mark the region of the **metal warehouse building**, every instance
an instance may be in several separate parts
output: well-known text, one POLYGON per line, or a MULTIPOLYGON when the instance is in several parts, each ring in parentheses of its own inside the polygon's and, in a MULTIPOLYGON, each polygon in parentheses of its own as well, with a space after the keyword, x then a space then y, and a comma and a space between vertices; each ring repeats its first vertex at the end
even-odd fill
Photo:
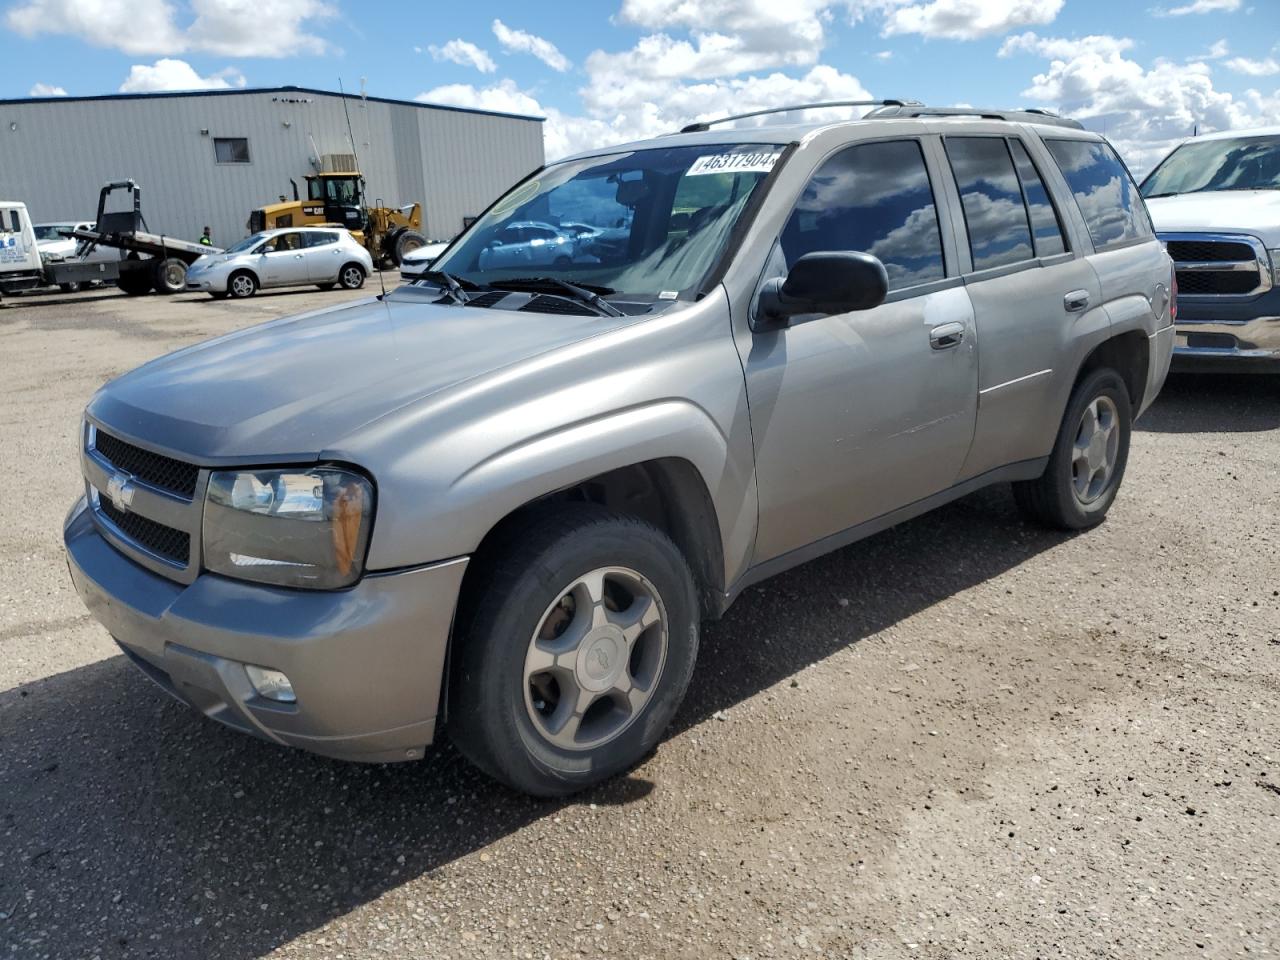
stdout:
POLYGON ((93 219, 101 186, 108 181, 134 179, 142 189, 142 210, 151 231, 194 241, 209 224, 216 244, 225 247, 245 235, 249 210, 292 196, 291 177, 305 197, 304 175, 324 169, 349 169, 353 152, 366 179, 368 202, 395 206, 423 202, 425 235, 433 239, 449 239, 508 187, 544 162, 542 119, 348 94, 341 94, 297 87, 274 88, 12 100, 0 100, 0 198, 25 202, 34 222, 93 219))

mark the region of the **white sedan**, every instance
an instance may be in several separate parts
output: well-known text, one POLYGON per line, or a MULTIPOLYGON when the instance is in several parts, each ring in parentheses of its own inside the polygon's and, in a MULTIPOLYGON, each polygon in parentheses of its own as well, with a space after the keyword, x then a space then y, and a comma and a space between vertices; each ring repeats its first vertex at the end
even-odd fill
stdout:
POLYGON ((217 299, 252 297, 260 288, 314 285, 326 290, 338 285, 346 289, 359 289, 373 269, 372 257, 345 229, 331 227, 275 229, 254 234, 221 253, 202 256, 187 269, 187 290, 206 292, 217 299))
POLYGON ((400 267, 401 279, 405 282, 413 282, 420 279, 422 275, 447 247, 451 241, 429 241, 428 243, 405 254, 401 260, 400 267))

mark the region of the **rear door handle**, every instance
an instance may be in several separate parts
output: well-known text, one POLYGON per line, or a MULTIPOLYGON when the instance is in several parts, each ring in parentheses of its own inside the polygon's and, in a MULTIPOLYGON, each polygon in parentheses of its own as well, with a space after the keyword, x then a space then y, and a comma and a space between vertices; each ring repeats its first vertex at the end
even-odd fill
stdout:
POLYGON ((1084 290, 1077 290, 1067 293, 1064 297, 1064 308, 1069 312, 1081 312, 1087 309, 1090 304, 1090 296, 1088 292, 1084 290))
POLYGON ((933 349, 940 350, 956 347, 962 342, 966 325, 960 322, 949 322, 931 328, 929 335, 930 344, 933 349))

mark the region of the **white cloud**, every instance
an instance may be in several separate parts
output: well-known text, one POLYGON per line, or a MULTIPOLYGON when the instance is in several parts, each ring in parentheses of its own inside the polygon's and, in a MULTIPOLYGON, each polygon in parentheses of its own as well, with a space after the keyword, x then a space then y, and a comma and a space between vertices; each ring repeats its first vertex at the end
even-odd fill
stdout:
POLYGON ((133 93, 183 90, 226 89, 246 86, 244 76, 230 67, 206 77, 202 77, 184 60, 163 58, 150 65, 136 64, 132 66, 129 75, 119 88, 121 93, 133 93))
POLYGON ((1175 143, 1198 128, 1201 132, 1245 128, 1277 122, 1280 117, 1280 90, 1272 98, 1251 90, 1241 99, 1214 87, 1211 68, 1205 62, 1179 63, 1158 59, 1147 68, 1124 55, 1133 45, 1125 38, 1102 36, 1071 40, 1037 37, 1032 34, 1006 40, 1001 52, 1024 50, 1051 59, 1047 70, 1035 76, 1023 96, 1052 107, 1109 136, 1135 170, 1145 170, 1175 143))
POLYGON ((1022 27, 1052 22, 1063 7, 1064 0, 933 0, 927 3, 913 3, 888 9, 882 30, 885 35, 915 33, 930 37, 965 39, 1004 33, 1022 27))
POLYGON ((887 61, 893 58, 893 52, 889 50, 883 50, 874 54, 875 58, 882 61, 887 61))
POLYGON ((1240 9, 1243 0, 1194 0, 1191 3, 1173 8, 1155 8, 1152 12, 1158 16, 1176 17, 1188 15, 1221 12, 1232 12, 1240 9))
MULTIPOLYGON (((468 84, 447 85, 419 94, 417 100, 546 117, 544 132, 547 158, 553 159, 591 148, 669 133, 690 122, 791 103, 869 98, 868 92, 856 78, 821 64, 798 78, 780 73, 689 83, 674 80, 652 81, 629 87, 618 78, 593 74, 581 92, 586 114, 572 115, 546 105, 507 78, 481 89, 468 84)), ((805 119, 844 119, 857 112, 846 108, 804 113, 805 119)))
POLYGON ((460 65, 473 67, 483 73, 494 73, 497 67, 491 56, 484 50, 476 45, 461 39, 453 39, 441 46, 431 45, 428 49, 432 57, 438 61, 449 61, 460 65))
POLYGON ((493 33, 504 50, 511 52, 522 52, 531 54, 557 72, 564 72, 571 68, 571 63, 559 50, 555 45, 545 39, 522 30, 509 28, 500 19, 495 19, 492 24, 493 33))
POLYGON ((305 54, 321 54, 329 51, 329 43, 305 29, 309 21, 326 19, 335 15, 337 9, 324 0, 190 0, 196 18, 186 33, 189 48, 226 56, 279 58, 305 54))
POLYGON ((1225 60, 1225 66, 1236 72, 1252 76, 1270 76, 1280 73, 1280 63, 1274 58, 1269 57, 1264 60, 1254 60, 1242 57, 1238 57, 1225 60))
POLYGON ((1229 47, 1226 39, 1220 39, 1212 44, 1206 54, 1200 59, 1219 59, 1225 57, 1229 54, 1229 47))
POLYGON ((326 0, 189 0, 195 18, 186 26, 179 25, 175 4, 167 0, 25 0, 5 13, 5 23, 18 34, 29 37, 44 33, 74 36, 96 46, 117 49, 127 54, 164 55, 201 51, 227 56, 288 57, 303 53, 319 54, 328 50, 327 42, 304 29, 309 21, 331 17, 336 11, 326 0))
POLYGON ((47 84, 42 82, 37 82, 31 88, 28 95, 31 97, 64 97, 69 95, 66 89, 60 86, 47 84))

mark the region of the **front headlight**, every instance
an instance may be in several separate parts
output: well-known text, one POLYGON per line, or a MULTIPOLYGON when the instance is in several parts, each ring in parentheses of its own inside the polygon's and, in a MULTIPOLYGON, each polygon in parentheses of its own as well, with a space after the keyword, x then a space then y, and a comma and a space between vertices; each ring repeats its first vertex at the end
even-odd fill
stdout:
POLYGON ((362 573, 374 506, 373 486, 368 479, 349 470, 329 466, 310 469, 214 472, 210 477, 203 521, 204 563, 209 570, 223 575, 277 585, 331 590, 352 585, 362 573))

